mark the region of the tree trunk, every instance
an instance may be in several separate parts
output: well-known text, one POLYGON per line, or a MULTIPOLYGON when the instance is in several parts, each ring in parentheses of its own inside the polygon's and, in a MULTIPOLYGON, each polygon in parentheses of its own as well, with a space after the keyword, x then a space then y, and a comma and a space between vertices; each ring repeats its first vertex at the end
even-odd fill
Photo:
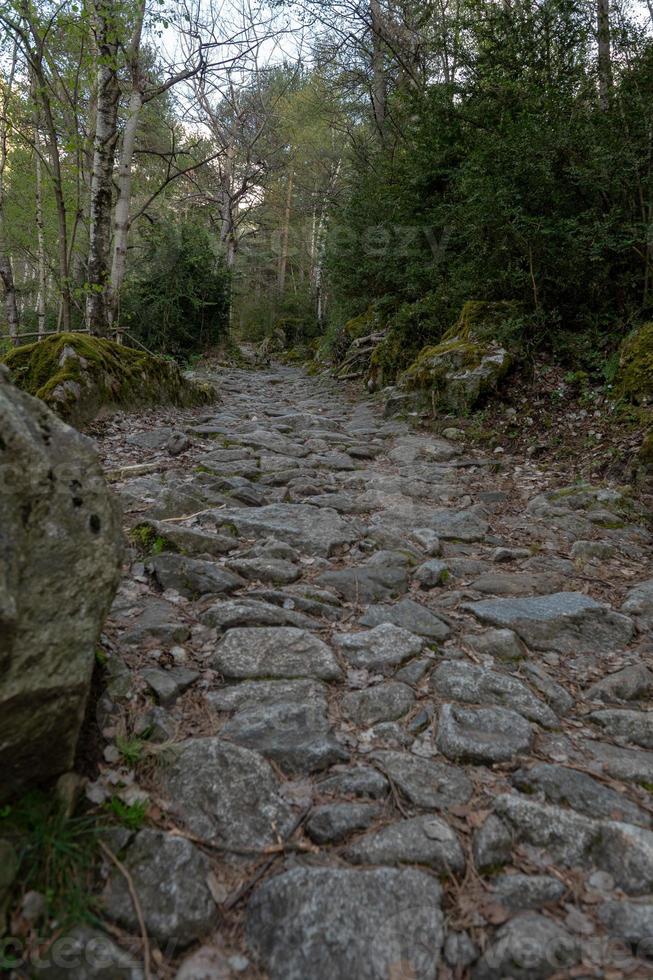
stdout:
POLYGON ((112 216, 112 181, 117 133, 117 112, 120 92, 117 71, 117 44, 115 26, 111 24, 112 8, 111 0, 98 0, 95 4, 95 24, 97 76, 97 107, 91 185, 89 248, 87 278, 86 320, 92 334, 107 335, 109 328, 108 305, 109 272, 112 216))
POLYGON ((4 233, 4 176, 7 164, 8 150, 8 124, 7 120, 16 62, 16 49, 15 47, 9 77, 4 90, 3 104, 1 108, 0 129, 0 277, 4 290, 6 313, 10 338, 15 342, 18 336, 19 324, 19 316, 14 277, 11 259, 4 233))
POLYGON ((139 87, 134 87, 131 94, 127 118, 124 129, 118 168, 118 195, 115 207, 113 227, 114 231, 113 251, 110 280, 108 311, 110 324, 117 322, 119 314, 120 296, 125 276, 130 218, 132 183, 132 165, 140 112, 143 105, 143 95, 139 87))
POLYGON ((36 97, 41 109, 50 164, 51 179, 57 215, 58 243, 59 290, 61 299, 58 326, 65 331, 71 330, 71 298, 69 274, 68 245, 67 212, 64 195, 58 144, 58 136, 49 99, 46 79, 42 72, 35 77, 36 97))
POLYGON ((19 324, 19 316, 16 298, 16 292, 11 261, 10 257, 6 250, 4 239, 0 230, 0 278, 2 281, 4 289, 6 314, 8 323, 9 335, 12 341, 16 342, 18 336, 19 324))
POLYGON ((228 271, 234 267, 236 253, 236 236, 233 194, 234 165, 236 150, 232 145, 226 148, 224 168, 221 175, 220 209, 221 213, 221 222, 220 239, 225 251, 225 260, 228 271))
POLYGON ((126 270, 132 187, 132 166, 140 114, 145 101, 144 90, 144 82, 140 58, 140 53, 145 7, 145 0, 139 0, 133 32, 127 56, 131 77, 131 91, 120 151, 117 177, 118 195, 115 207, 113 226, 113 247, 108 302, 108 316, 111 327, 118 321, 120 306, 120 298, 126 270))
POLYGON ((38 337, 44 336, 46 323, 46 295, 47 281, 45 245, 43 204, 42 189, 42 166, 39 153, 38 134, 37 129, 36 138, 35 170, 36 174, 36 208, 37 242, 38 280, 37 305, 38 337))
POLYGON ((382 38, 382 22, 380 0, 370 0, 370 5, 372 40, 372 105, 375 124, 379 135, 383 138, 386 116, 386 84, 382 38))
POLYGON ((294 177, 294 173, 291 171, 288 178, 286 198, 283 223, 281 234, 280 250, 277 286, 279 296, 282 297, 284 293, 288 258, 289 244, 289 231, 292 201, 292 196, 294 177))
POLYGON ((599 103, 603 112, 609 109, 612 84, 611 45, 609 15, 609 0, 597 0, 598 65, 599 103))

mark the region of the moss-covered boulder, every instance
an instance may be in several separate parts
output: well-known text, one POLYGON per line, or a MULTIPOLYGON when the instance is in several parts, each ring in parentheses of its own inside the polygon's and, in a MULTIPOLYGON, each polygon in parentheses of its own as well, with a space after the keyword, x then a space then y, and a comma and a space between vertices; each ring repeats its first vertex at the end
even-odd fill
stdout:
POLYGON ((653 402, 653 322, 644 325, 628 337, 621 345, 618 371, 615 381, 615 389, 619 396, 637 404, 644 404, 653 402))
POLYGON ((458 321, 450 332, 468 337, 471 335, 480 341, 492 341, 501 345, 513 347, 522 327, 522 310, 521 305, 513 301, 496 301, 468 300, 463 306, 458 321))
POLYGON ((128 410, 159 404, 183 407, 208 403, 215 398, 215 391, 210 385, 198 383, 187 379, 175 362, 103 339, 82 334, 60 333, 32 344, 15 348, 2 359, 10 370, 14 383, 24 391, 41 399, 64 420, 79 427, 103 413, 119 409, 128 410))
POLYGON ((507 315, 502 304, 467 303, 457 323, 438 344, 425 347, 400 378, 400 387, 410 392, 421 392, 433 408, 464 415, 495 390, 510 368, 513 359, 507 349, 486 333, 501 316, 507 315))

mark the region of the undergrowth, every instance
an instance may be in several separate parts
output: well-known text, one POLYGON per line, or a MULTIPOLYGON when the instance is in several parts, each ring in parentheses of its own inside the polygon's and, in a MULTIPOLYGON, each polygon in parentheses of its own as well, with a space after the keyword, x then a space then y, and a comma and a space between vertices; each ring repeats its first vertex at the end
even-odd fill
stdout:
POLYGON ((12 843, 18 857, 17 892, 13 897, 19 902, 21 895, 34 890, 45 898, 45 920, 56 920, 57 925, 64 928, 68 925, 97 921, 96 899, 93 893, 94 874, 98 855, 98 839, 104 825, 93 815, 69 816, 56 796, 33 790, 13 804, 7 805, 0 810, 0 837, 12 843))

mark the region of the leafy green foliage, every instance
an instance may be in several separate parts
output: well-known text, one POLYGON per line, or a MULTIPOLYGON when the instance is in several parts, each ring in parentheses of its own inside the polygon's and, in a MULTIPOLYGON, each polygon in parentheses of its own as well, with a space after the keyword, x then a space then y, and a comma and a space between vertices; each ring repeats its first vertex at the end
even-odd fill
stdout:
POLYGON ((395 309, 388 319, 390 335, 376 356, 386 381, 407 363, 407 352, 436 341, 453 324, 468 299, 508 303, 497 338, 524 347, 547 347, 560 359, 599 375, 631 324, 645 319, 653 303, 653 252, 650 247, 649 211, 653 203, 653 173, 649 165, 653 96, 653 44, 626 20, 613 39, 615 81, 610 106, 604 112, 597 99, 595 37, 584 7, 571 0, 546 0, 536 5, 521 0, 508 6, 467 4, 457 16, 465 66, 452 84, 434 80, 415 91, 399 87, 390 96, 395 129, 392 138, 351 159, 343 203, 332 225, 326 252, 335 315, 341 322, 382 301, 395 309))
POLYGON ((149 229, 143 236, 140 257, 132 263, 134 270, 126 288, 122 312, 122 323, 149 348, 183 358, 219 343, 225 336, 228 328, 229 278, 223 263, 214 252, 209 235, 202 227, 190 221, 161 223, 149 229))
POLYGON ((119 735, 116 739, 116 746, 124 762, 132 766, 138 763, 142 759, 144 750, 144 743, 142 739, 136 738, 130 738, 119 735))
POLYGON ((138 831, 143 825, 147 816, 148 804, 143 801, 138 801, 132 804, 127 804, 118 797, 114 797, 105 805, 108 812, 116 818, 122 825, 131 830, 138 831))
POLYGON ((91 816, 68 816, 55 796, 35 791, 0 811, 0 836, 10 841, 18 854, 19 868, 16 880, 23 893, 33 889, 45 897, 47 918, 56 918, 60 926, 94 920, 94 902, 92 894, 93 874, 97 853, 97 838, 102 826, 91 816))

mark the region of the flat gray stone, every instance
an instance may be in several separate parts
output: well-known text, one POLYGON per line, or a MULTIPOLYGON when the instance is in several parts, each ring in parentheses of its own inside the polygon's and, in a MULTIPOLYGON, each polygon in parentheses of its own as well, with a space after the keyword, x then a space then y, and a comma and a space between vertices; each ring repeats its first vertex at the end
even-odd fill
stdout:
POLYGON ((653 751, 648 751, 618 746, 608 743, 586 739, 582 743, 583 750, 588 753, 603 772, 614 778, 627 781, 653 784, 653 751))
POLYGON ((407 597, 392 605, 383 604, 371 605, 359 621, 360 625, 368 627, 374 627, 384 623, 390 623, 408 630, 413 633, 431 640, 444 641, 450 634, 450 629, 448 625, 428 608, 407 597))
POLYGON ((557 877, 541 874, 518 874, 501 874, 492 879, 492 885, 497 898, 506 909, 513 912, 540 908, 544 905, 558 902, 565 893, 565 886, 557 877))
POLYGON ((613 611, 608 607, 581 593, 561 592, 550 595, 525 598, 499 599, 470 603, 463 607, 472 613, 482 622, 495 626, 514 630, 530 648, 540 650, 552 650, 562 653, 604 653, 618 650, 632 639, 635 627, 628 617, 613 611))
POLYGON ((370 726, 379 722, 396 720, 404 716, 411 708, 415 699, 413 691, 405 684, 395 681, 390 681, 357 691, 348 692, 343 698, 341 704, 341 710, 345 718, 360 726, 370 726))
POLYGON ((607 731, 612 737, 619 736, 631 743, 653 750, 653 711, 637 711, 625 709, 602 709, 591 713, 588 717, 594 723, 607 731))
POLYGON ((248 581, 257 581, 274 585, 285 585, 293 583, 301 577, 302 571, 297 565, 282 559, 266 557, 254 557, 252 558, 234 558, 226 561, 226 565, 230 570, 248 581))
POLYGON ((550 593, 564 585, 564 577, 555 574, 530 572, 526 570, 514 573, 490 570, 472 581, 470 588, 481 593, 500 596, 527 596, 550 593))
POLYGON ((160 427, 131 434, 126 437, 126 442, 131 445, 134 445, 140 448, 155 450, 164 448, 175 430, 169 427, 160 427))
POLYGON ((398 565, 361 565, 322 573, 316 580, 317 584, 333 590, 348 602, 373 602, 399 596, 408 590, 408 578, 405 567, 398 565))
POLYGON ((586 689, 585 696, 589 699, 615 703, 615 702, 637 700, 647 698, 653 693, 653 673, 643 664, 634 664, 606 676, 586 689))
POLYGON ((544 701, 560 716, 566 715, 574 705, 574 698, 559 684, 554 681, 540 664, 529 660, 520 663, 520 672, 541 695, 544 701))
POLYGON ((520 769, 512 775, 512 782, 521 792, 542 794, 547 801, 556 804, 566 804, 576 811, 592 818, 603 818, 650 826, 651 816, 623 795, 599 782, 585 773, 559 765, 538 763, 528 769, 520 769))
POLYGON ((166 705, 173 702, 199 678, 199 672, 182 667, 176 667, 169 670, 164 670, 160 668, 147 668, 141 672, 143 678, 155 694, 160 703, 166 705))
POLYGON ((257 753, 219 738, 189 739, 175 746, 173 761, 160 770, 164 786, 174 811, 193 835, 234 849, 236 855, 240 849, 264 848, 277 840, 292 823, 292 813, 280 796, 278 781, 270 765, 257 753))
POLYGON ((317 784, 321 793, 339 796, 379 799, 387 795, 389 791, 388 780, 374 768, 362 765, 357 765, 323 779, 317 784))
POLYGON ((645 894, 653 888, 653 833, 648 829, 612 820, 595 820, 557 806, 546 805, 518 795, 501 795, 495 799, 495 811, 512 827, 517 839, 543 849, 554 862, 569 867, 595 867, 612 875, 615 881, 626 893, 636 895, 645 894))
POLYGON ((557 727, 558 719, 555 713, 516 678, 482 667, 459 661, 444 661, 431 676, 430 684, 435 693, 445 698, 472 704, 495 705, 511 708, 530 720, 547 727, 557 727))
POLYGON ((326 701, 303 703, 299 701, 288 701, 282 697, 278 700, 269 700, 264 704, 244 704, 220 731, 222 737, 257 751, 280 766, 286 773, 308 773, 323 770, 336 763, 348 760, 349 754, 333 735, 328 721, 326 701))
POLYGON ((338 843, 354 832, 368 829, 383 813, 383 805, 369 803, 333 803, 322 805, 314 808, 305 824, 306 833, 316 844, 338 843))
POLYGON ((341 671, 333 653, 324 642, 307 631, 291 627, 248 627, 230 629, 219 643, 209 665, 228 679, 255 678, 314 678, 329 681, 341 679, 341 671))
POLYGON ((463 770, 445 763, 437 762, 408 753, 380 750, 372 754, 372 759, 378 763, 408 800, 416 806, 426 809, 446 809, 450 806, 464 804, 470 799, 473 791, 472 783, 463 770))
POLYGON ((635 947, 634 951, 637 956, 653 959, 653 904, 646 902, 641 904, 625 901, 608 901, 598 908, 598 917, 610 934, 616 936, 635 947))
POLYGON ((402 628, 389 623, 384 623, 368 631, 333 635, 333 642, 343 657, 355 668, 362 668, 387 674, 405 661, 421 652, 424 640, 402 628))
POLYGON ((439 538, 435 532, 429 528, 416 528, 411 531, 411 537, 430 557, 437 557, 441 552, 441 543, 439 538))
POLYGON ((527 913, 511 920, 499 928, 493 940, 471 972, 474 980, 544 980, 577 964, 581 958, 581 949, 577 940, 558 922, 536 913, 527 913))
POLYGON ((418 567, 415 571, 413 576, 422 588, 427 589, 445 585, 450 577, 450 573, 446 562, 433 558, 418 567))
POLYGON ((248 594, 248 599, 259 600, 281 606, 289 611, 294 610, 310 616, 320 617, 329 620, 337 620, 343 616, 345 611, 340 600, 334 593, 316 586, 311 583, 298 582, 282 590, 258 589, 254 590, 248 594))
POLYGON ((443 874, 462 873, 465 867, 465 859, 463 851, 455 833, 444 820, 430 815, 405 819, 365 835, 345 851, 345 857, 354 864, 420 864, 430 867, 443 874))
POLYGON ((315 620, 296 610, 249 598, 223 600, 208 608, 199 619, 202 624, 225 631, 235 627, 264 626, 293 626, 299 628, 313 628, 317 625, 315 620))
MULTIPOLYGON (((140 599, 136 617, 126 619, 116 614, 115 619, 125 630, 121 634, 121 640, 128 645, 137 645, 148 639, 153 638, 166 643, 182 643, 190 637, 190 629, 187 623, 180 618, 179 610, 172 604, 162 599, 152 596, 147 596, 140 599)), ((114 620, 113 612, 110 619, 114 620)))
POLYGON ((187 556, 193 557, 205 555, 219 557, 235 549, 239 543, 237 538, 226 534, 217 534, 196 528, 189 528, 174 523, 151 520, 142 523, 139 527, 149 527, 155 536, 163 540, 167 551, 178 551, 187 556))
POLYGON ((214 518, 218 527, 232 527, 243 537, 273 536, 289 543, 305 554, 329 557, 357 540, 358 535, 356 529, 341 518, 336 511, 326 508, 314 507, 308 504, 273 504, 255 508, 228 508, 215 512, 214 518))
MULTIPOLYGON (((139 898, 148 935, 165 944, 173 935, 179 947, 186 946, 217 925, 218 913, 207 883, 211 867, 208 858, 188 840, 145 828, 139 832, 122 859, 130 875, 139 898)), ((138 933, 139 923, 124 875, 113 869, 102 897, 102 907, 107 915, 128 930, 138 933)))
POLYGON ((210 691, 206 695, 206 700, 215 711, 230 713, 251 706, 262 707, 281 702, 294 702, 300 704, 311 704, 326 709, 326 686, 320 682, 308 679, 296 679, 294 680, 245 680, 210 691))
POLYGON ((644 632, 650 630, 653 625, 653 578, 637 585, 629 591, 625 600, 621 607, 622 612, 630 616, 635 617, 638 629, 644 632))
POLYGON ((423 521, 424 525, 434 531, 441 540, 457 540, 467 542, 481 541, 490 529, 482 508, 459 511, 445 509, 428 512, 421 516, 428 518, 423 521))
POLYGON ((161 588, 175 590, 188 599, 207 594, 228 594, 245 585, 245 581, 231 572, 218 566, 211 562, 195 559, 172 553, 162 553, 149 560, 147 566, 161 588))
POLYGON ((585 540, 577 540, 572 546, 570 553, 572 559, 579 559, 583 561, 598 559, 606 560, 614 556, 616 551, 615 547, 612 543, 607 541, 585 540))
POLYGON ((354 980, 387 980, 394 975, 398 964, 412 980, 436 980, 444 934, 440 886, 431 876, 413 869, 391 869, 359 870, 316 868, 295 868, 264 882, 255 892, 247 908, 246 935, 249 948, 272 980, 354 980))
POLYGON ((490 814, 479 828, 474 831, 472 842, 472 851, 476 868, 480 871, 494 870, 512 860, 512 835, 508 827, 495 814, 490 814))
POLYGON ((440 710, 436 743, 439 750, 451 761, 479 763, 491 763, 511 761, 518 755, 529 751, 533 737, 533 731, 528 721, 514 711, 499 707, 475 708, 464 708, 446 703, 440 710))
POLYGON ((507 629, 490 629, 481 634, 468 634, 462 637, 462 641, 480 655, 493 657, 506 662, 517 662, 527 657, 528 653, 527 649, 514 631, 507 629))

